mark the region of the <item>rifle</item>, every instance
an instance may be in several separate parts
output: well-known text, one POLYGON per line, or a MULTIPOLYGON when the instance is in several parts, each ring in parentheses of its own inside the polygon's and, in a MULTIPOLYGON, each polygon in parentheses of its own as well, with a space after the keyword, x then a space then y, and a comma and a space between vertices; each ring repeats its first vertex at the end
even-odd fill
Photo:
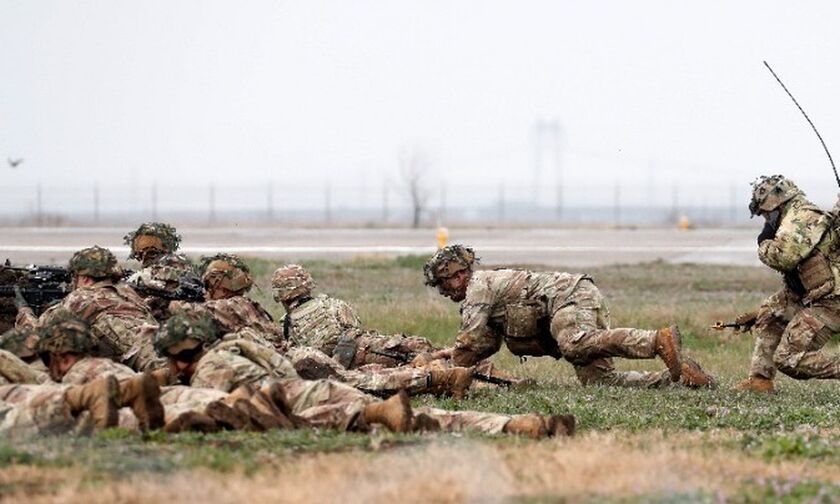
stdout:
POLYGON ((204 301, 204 294, 205 292, 203 284, 200 279, 190 276, 180 278, 178 288, 173 291, 165 289, 157 289, 144 284, 128 284, 140 294, 145 297, 153 296, 168 300, 177 300, 191 302, 199 302, 204 301))
POLYGON ((727 328, 731 328, 739 331, 751 329, 753 325, 755 325, 758 314, 758 310, 747 312, 736 317, 734 321, 730 322, 717 321, 711 327, 711 329, 720 331, 727 328))
POLYGON ((4 265, 0 265, 0 272, 7 271, 13 272, 15 277, 14 284, 0 286, 0 298, 14 298, 16 294, 16 287, 37 316, 49 307, 65 297, 70 291, 69 284, 71 280, 70 272, 66 268, 59 266, 48 266, 30 265, 23 267, 13 267, 7 259, 4 265))
MULTIPOLYGON (((390 358, 402 363, 407 364, 413 361, 417 354, 409 352, 403 353, 369 349, 368 352, 377 355, 390 358)), ((499 386, 509 387, 513 385, 513 381, 486 374, 473 371, 472 376, 473 379, 499 386)))
POLYGON ((728 328, 732 328, 738 330, 747 325, 748 324, 743 324, 736 322, 732 322, 716 321, 710 328, 714 330, 721 331, 728 328))

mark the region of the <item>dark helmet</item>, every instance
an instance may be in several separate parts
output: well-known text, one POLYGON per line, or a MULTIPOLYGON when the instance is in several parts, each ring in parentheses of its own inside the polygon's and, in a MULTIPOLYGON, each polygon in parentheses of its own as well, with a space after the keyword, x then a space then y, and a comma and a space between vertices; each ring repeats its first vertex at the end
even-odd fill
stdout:
POLYGON ((91 337, 89 324, 68 311, 62 310, 52 315, 46 324, 38 332, 39 338, 38 351, 44 361, 48 362, 48 356, 53 353, 60 354, 64 353, 89 354, 95 346, 91 337))
POLYGON ((208 345, 219 339, 220 335, 214 320, 207 314, 199 312, 184 312, 175 313, 159 328, 154 337, 153 344, 155 349, 159 355, 166 356, 168 350, 190 340, 194 341, 197 345, 208 345))
POLYGON ((181 241, 181 237, 173 226, 165 223, 156 222, 142 223, 137 230, 128 234, 124 237, 125 244, 132 248, 128 259, 141 259, 150 252, 160 255, 171 254, 178 250, 181 241))
POLYGON ((252 287, 253 283, 249 268, 245 262, 236 255, 228 254, 216 254, 216 255, 202 258, 202 279, 207 289, 224 288, 237 294, 242 294, 248 291, 252 287))
POLYGON ((456 273, 463 270, 471 269, 474 263, 479 262, 472 248, 457 244, 444 247, 440 249, 428 260, 424 266, 425 285, 436 286, 442 279, 450 277, 456 273))
POLYGON ((83 275, 98 279, 109 278, 117 279, 123 275, 123 271, 117 262, 117 259, 111 251, 105 248, 97 246, 94 246, 77 251, 72 257, 69 262, 68 269, 74 276, 83 275))

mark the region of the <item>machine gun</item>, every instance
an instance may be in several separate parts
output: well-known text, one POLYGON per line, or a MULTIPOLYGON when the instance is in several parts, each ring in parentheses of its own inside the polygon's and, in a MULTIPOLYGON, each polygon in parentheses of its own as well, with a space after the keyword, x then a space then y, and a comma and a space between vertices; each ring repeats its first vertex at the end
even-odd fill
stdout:
POLYGON ((191 302, 199 302, 204 301, 204 294, 205 292, 202 280, 192 275, 186 275, 179 279, 179 285, 175 290, 159 289, 144 284, 134 283, 129 284, 140 294, 145 297, 153 296, 167 300, 175 300, 191 302))
POLYGON ((13 267, 8 260, 0 267, 0 298, 15 298, 17 289, 37 316, 49 307, 65 297, 71 290, 69 286, 71 279, 70 273, 66 268, 59 266, 48 266, 30 265, 23 267, 13 267))
POLYGON ((758 317, 758 310, 747 312, 735 318, 735 320, 731 322, 718 321, 710 327, 711 329, 719 331, 729 328, 739 331, 746 331, 751 329, 755 324, 758 317))
MULTIPOLYGON (((369 352, 373 354, 393 359, 401 363, 407 364, 413 361, 417 354, 409 352, 404 353, 370 349, 369 352)), ((513 386, 513 381, 482 373, 473 372, 472 377, 473 379, 498 386, 509 387, 513 386)))

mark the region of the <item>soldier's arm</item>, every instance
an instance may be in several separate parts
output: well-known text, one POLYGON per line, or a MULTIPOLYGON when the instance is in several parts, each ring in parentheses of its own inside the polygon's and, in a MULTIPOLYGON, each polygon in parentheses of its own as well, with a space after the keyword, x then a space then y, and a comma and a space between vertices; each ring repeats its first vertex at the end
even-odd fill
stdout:
POLYGON ((821 213, 813 210, 801 210, 793 209, 782 221, 774 239, 765 240, 760 243, 758 249, 759 259, 768 266, 778 271, 791 271, 803 260, 808 257, 819 242, 827 228, 827 221, 821 213))
POLYGON ((230 392, 235 388, 236 382, 236 371, 232 365, 218 356, 206 356, 200 363, 190 381, 190 386, 200 388, 210 388, 226 392, 230 392))
POLYGON ((458 366, 471 366, 497 352, 501 348, 502 337, 488 327, 488 323, 491 306, 487 304, 469 304, 462 309, 462 326, 457 337, 452 354, 453 363, 458 366))

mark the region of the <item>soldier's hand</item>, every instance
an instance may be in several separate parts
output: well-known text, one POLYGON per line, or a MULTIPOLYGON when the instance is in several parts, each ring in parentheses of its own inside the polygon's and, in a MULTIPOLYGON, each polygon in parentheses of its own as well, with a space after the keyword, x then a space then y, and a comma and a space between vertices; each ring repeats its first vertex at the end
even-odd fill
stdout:
POLYGON ((20 288, 17 284, 14 287, 15 298, 14 296, 14 303, 15 307, 19 310, 30 307, 24 297, 20 288))
POLYGON ((427 366, 436 359, 432 353, 420 353, 410 362, 410 366, 417 368, 422 368, 427 366))
POLYGON ((755 324, 757 319, 758 310, 755 310, 742 314, 735 318, 735 322, 739 327, 736 329, 740 332, 746 332, 750 331, 755 324))

